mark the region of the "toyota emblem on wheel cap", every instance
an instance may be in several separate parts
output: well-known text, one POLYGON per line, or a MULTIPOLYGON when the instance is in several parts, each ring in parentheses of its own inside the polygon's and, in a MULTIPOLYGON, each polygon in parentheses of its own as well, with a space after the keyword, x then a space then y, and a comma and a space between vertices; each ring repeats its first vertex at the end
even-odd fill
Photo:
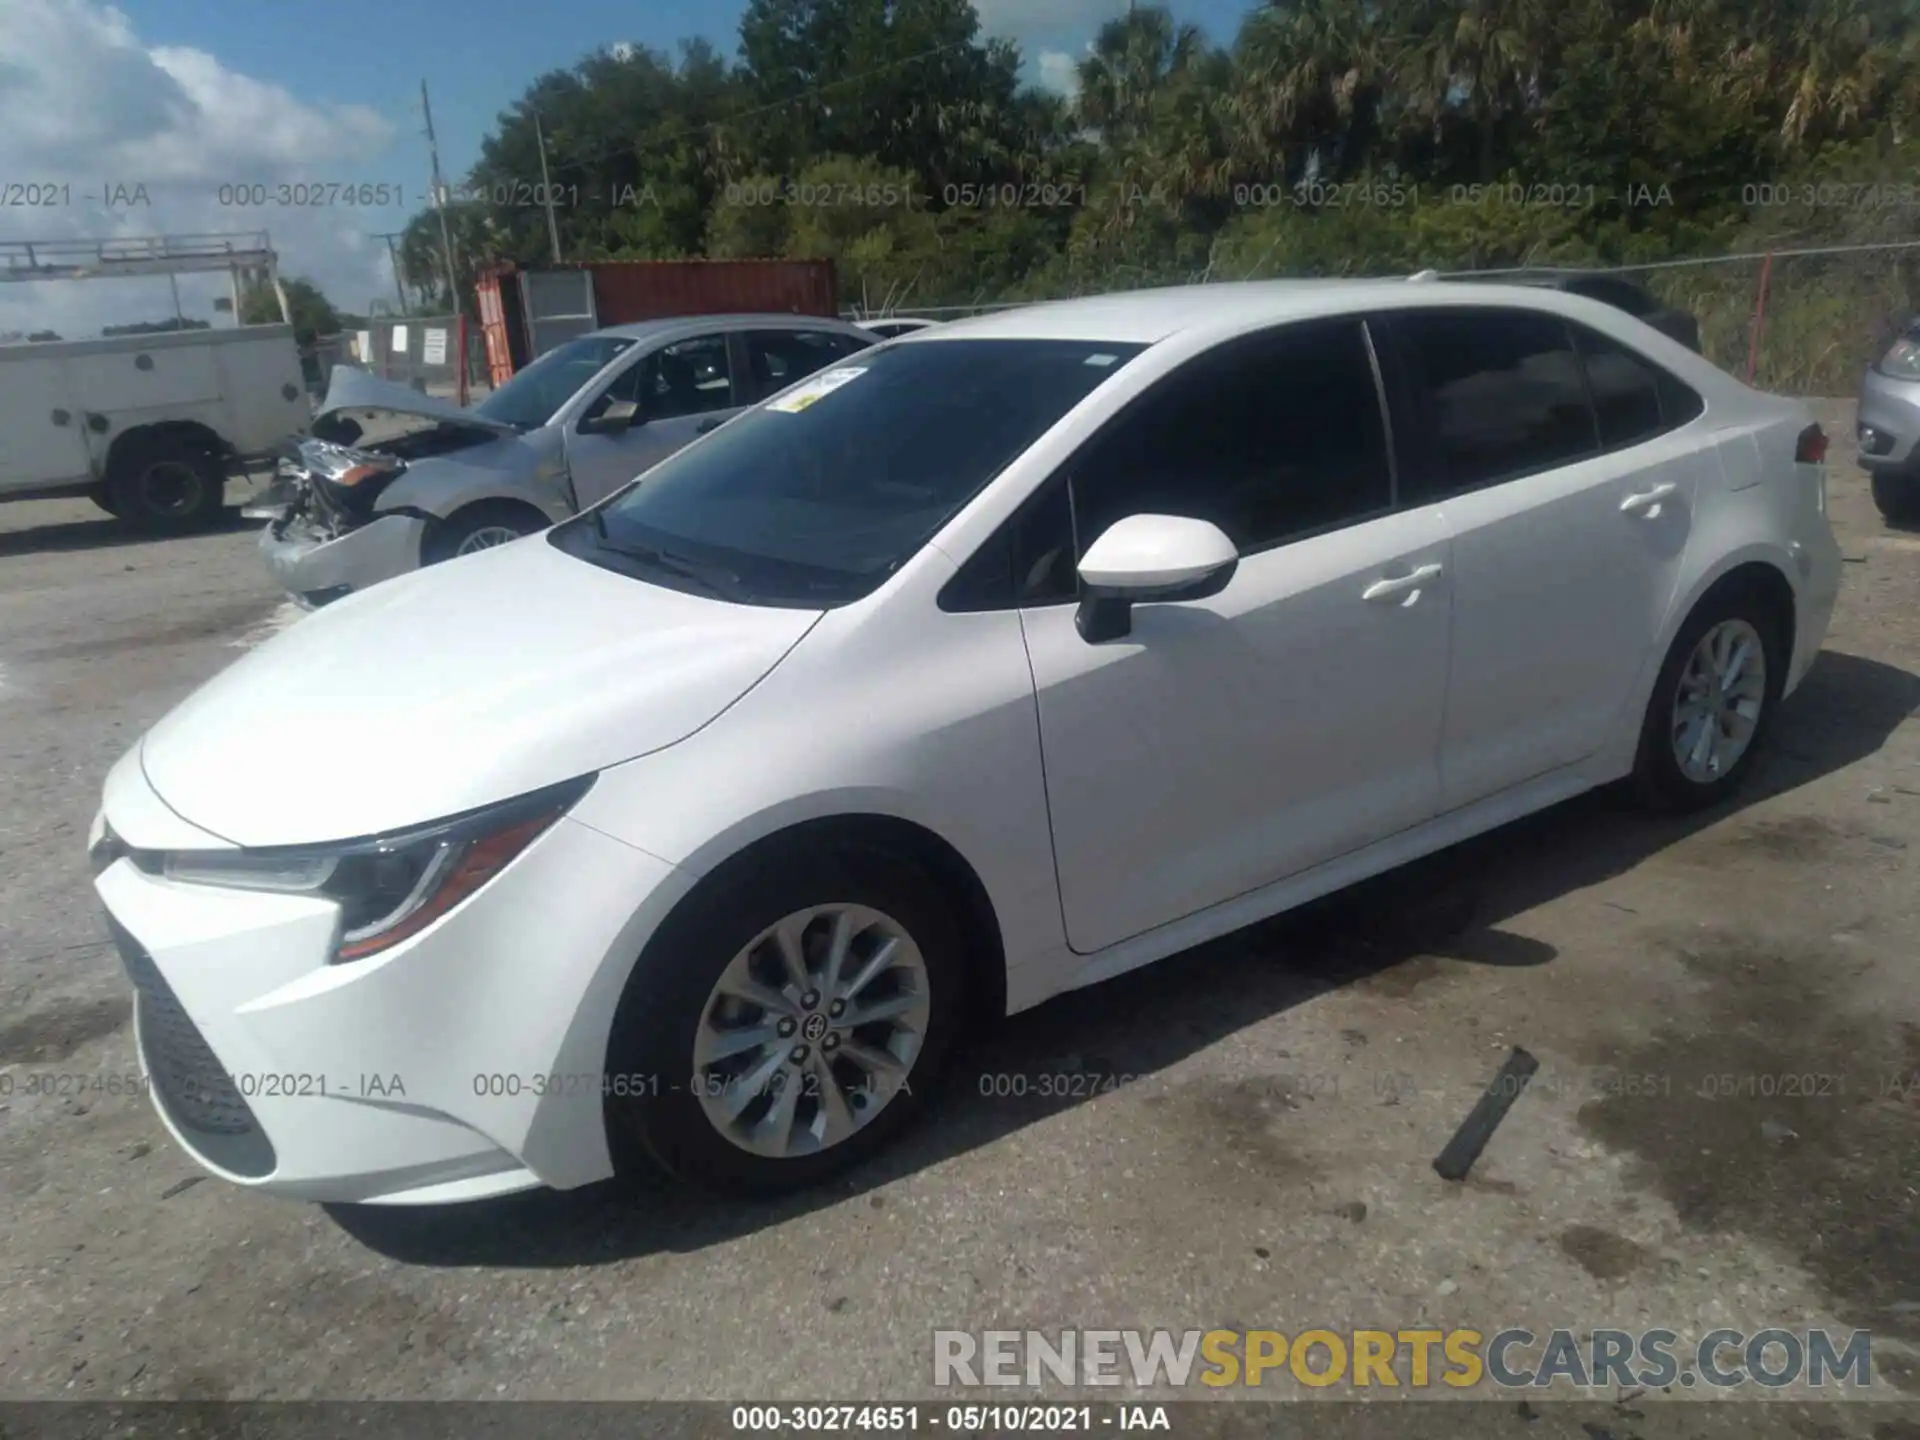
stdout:
POLYGON ((823 1014, 815 1013, 807 1017, 802 1028, 802 1037, 810 1042, 817 1042, 827 1033, 828 1021, 823 1014))

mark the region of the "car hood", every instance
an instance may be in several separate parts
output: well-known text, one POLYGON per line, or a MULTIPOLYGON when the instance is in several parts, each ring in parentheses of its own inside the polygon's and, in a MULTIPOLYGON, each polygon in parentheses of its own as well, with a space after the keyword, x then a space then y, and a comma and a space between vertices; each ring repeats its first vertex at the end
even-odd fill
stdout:
POLYGON ((316 420, 336 411, 379 410, 425 418, 495 434, 509 435, 520 433, 512 426, 488 419, 474 411, 414 389, 378 378, 365 371, 350 366, 338 365, 332 369, 326 396, 314 414, 316 420))
POLYGON ((154 726, 142 743, 142 765, 153 790, 182 818, 237 845, 254 846, 313 843, 372 835, 453 815, 672 745, 703 727, 764 677, 816 623, 822 612, 736 605, 654 586, 565 555, 538 535, 385 582, 303 618, 218 675, 154 726))

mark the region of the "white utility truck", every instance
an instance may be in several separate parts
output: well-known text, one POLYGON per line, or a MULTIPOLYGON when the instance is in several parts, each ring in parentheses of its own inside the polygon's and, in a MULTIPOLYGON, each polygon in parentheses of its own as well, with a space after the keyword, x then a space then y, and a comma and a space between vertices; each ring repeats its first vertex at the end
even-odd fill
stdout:
POLYGON ((271 454, 277 442, 308 425, 313 414, 292 329, 285 324, 177 331, 62 342, 0 344, 0 499, 86 494, 105 510, 144 530, 173 533, 212 524, 222 516, 227 475, 271 454))

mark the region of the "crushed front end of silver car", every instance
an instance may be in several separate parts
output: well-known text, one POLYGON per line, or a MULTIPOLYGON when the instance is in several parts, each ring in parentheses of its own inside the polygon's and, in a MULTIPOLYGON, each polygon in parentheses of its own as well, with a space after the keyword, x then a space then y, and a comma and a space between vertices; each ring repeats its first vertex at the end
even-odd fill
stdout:
POLYGON ((345 367, 337 367, 309 435, 285 442, 271 485, 243 510, 247 517, 267 519, 259 544, 270 575, 298 604, 311 609, 419 567, 423 537, 436 517, 402 507, 377 510, 379 498, 416 462, 485 445, 512 431, 449 404, 345 367))
POLYGON ((372 506, 379 492, 405 471, 404 459, 308 437, 296 444, 294 456, 281 460, 270 488, 247 512, 268 517, 259 542, 269 572, 297 603, 311 609, 417 567, 427 517, 403 513, 375 515, 372 506))

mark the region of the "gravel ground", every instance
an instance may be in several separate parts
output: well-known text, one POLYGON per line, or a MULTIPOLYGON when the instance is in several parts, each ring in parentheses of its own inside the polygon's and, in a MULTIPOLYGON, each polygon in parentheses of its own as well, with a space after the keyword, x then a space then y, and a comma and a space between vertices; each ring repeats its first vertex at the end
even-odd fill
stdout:
MULTIPOLYGON (((1016 1018, 975 1046, 927 1126, 836 1189, 777 1204, 713 1204, 652 1181, 428 1212, 332 1212, 259 1197, 202 1177, 138 1098, 92 1081, 134 1071, 127 988, 88 887, 82 849, 104 770, 147 724, 290 615, 264 580, 249 527, 167 542, 132 542, 80 501, 0 506, 0 1075, 13 1081, 0 1106, 0 1398, 901 1399, 931 1396, 934 1328, 1173 1327, 1664 1326, 1694 1338, 1717 1326, 1873 1329, 1876 1395, 1920 1394, 1920 998, 1911 846, 1920 834, 1920 540, 1883 527, 1852 461, 1850 406, 1831 405, 1833 512, 1850 564, 1826 653, 1781 716, 1763 768, 1738 808, 1696 821, 1650 821, 1607 794, 1571 803, 1317 907, 1016 1018), (1430 1163, 1512 1045, 1543 1066, 1465 1183, 1440 1181, 1430 1163), (69 1095, 27 1096, 28 1076, 83 1076, 69 1095)), ((1780 1433, 1920 1437, 1902 1406, 1861 1403, 1780 1433)), ((265 786, 325 782, 264 735, 249 764, 265 786)), ((1653 1395, 1619 1436, 1679 1434, 1680 1406, 1653 1395)), ((1558 1434, 1504 1405, 1500 1433, 1558 1434)), ((1725 1434, 1760 1433, 1742 1405, 1725 1434)))

